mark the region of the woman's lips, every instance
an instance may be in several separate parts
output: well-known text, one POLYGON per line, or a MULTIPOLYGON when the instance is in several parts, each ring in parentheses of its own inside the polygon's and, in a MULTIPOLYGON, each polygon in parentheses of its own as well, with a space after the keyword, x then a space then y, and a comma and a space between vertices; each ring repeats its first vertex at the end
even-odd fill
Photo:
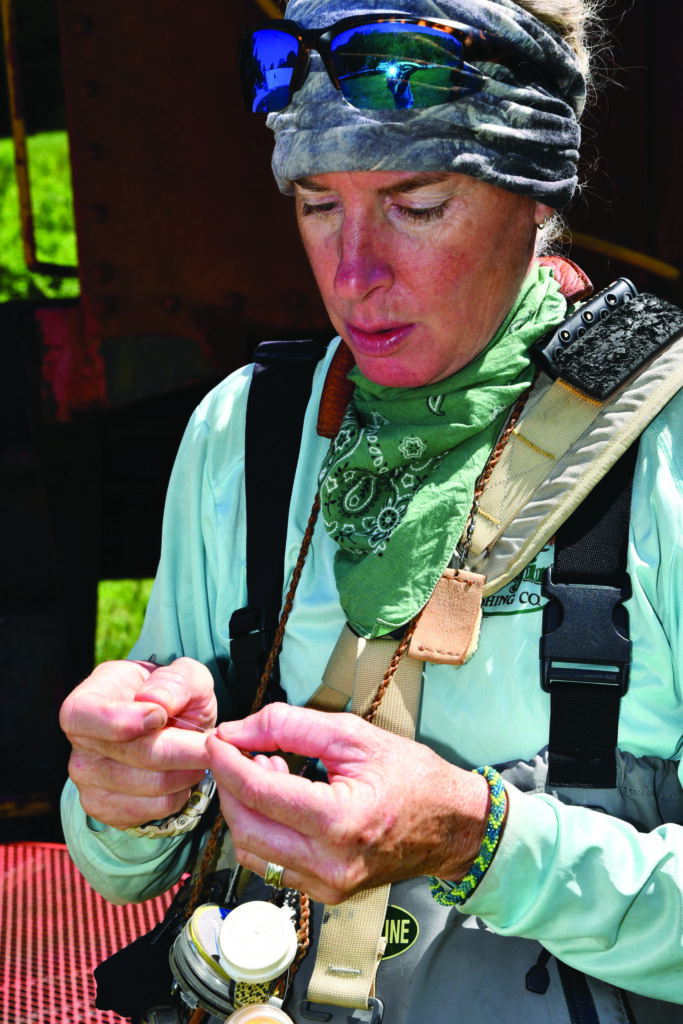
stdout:
POLYGON ((345 340, 359 353, 365 355, 389 355, 401 346, 415 327, 414 323, 394 325, 386 328, 370 330, 348 323, 344 325, 346 329, 345 340))

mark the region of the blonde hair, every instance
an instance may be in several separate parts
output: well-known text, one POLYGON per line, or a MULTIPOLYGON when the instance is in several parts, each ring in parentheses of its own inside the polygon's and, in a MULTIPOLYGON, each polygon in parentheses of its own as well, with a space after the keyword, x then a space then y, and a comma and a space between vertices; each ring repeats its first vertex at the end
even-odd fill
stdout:
POLYGON ((604 34, 604 29, 598 13, 606 0, 514 0, 518 5, 559 34, 577 55, 590 95, 594 78, 594 55, 604 34))
MULTIPOLYGON (((596 97, 596 77, 595 56, 605 36, 605 28, 599 17, 599 13, 606 0, 514 0, 518 5, 560 35, 576 54, 586 82, 588 103, 596 97)), ((561 213, 556 212, 548 221, 545 227, 537 232, 536 249, 537 256, 556 251, 561 244, 566 222, 561 213)))

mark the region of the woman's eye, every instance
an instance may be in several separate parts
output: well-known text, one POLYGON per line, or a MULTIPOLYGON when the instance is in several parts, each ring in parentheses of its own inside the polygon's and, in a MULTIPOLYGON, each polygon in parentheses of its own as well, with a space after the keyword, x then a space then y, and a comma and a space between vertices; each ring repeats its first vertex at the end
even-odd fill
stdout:
POLYGON ((302 198, 301 203, 301 215, 305 217, 308 216, 330 213, 335 209, 336 205, 334 201, 311 203, 302 198))
POLYGON ((445 215, 446 203, 434 206, 424 207, 423 208, 397 205, 396 209, 401 217, 407 220, 415 222, 424 223, 440 219, 445 215))

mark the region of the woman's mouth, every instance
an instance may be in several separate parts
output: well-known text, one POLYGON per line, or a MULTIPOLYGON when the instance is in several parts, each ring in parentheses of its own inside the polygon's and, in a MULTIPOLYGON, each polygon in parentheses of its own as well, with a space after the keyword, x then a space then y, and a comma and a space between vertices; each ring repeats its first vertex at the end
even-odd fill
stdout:
POLYGON ((405 341, 415 327, 414 323, 397 324, 382 328, 370 330, 346 322, 344 337, 348 344, 360 354, 372 356, 381 356, 393 354, 405 341))

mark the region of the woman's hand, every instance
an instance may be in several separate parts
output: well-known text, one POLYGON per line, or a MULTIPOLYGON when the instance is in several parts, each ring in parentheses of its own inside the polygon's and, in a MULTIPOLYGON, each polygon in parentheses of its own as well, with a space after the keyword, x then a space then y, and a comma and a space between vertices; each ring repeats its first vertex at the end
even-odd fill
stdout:
POLYGON ((80 794, 81 803, 86 813, 101 822, 121 829, 164 817, 179 811, 188 799, 190 790, 202 777, 209 764, 205 745, 206 731, 214 726, 216 719, 216 702, 211 674, 205 666, 188 658, 180 658, 167 667, 132 661, 116 661, 102 664, 66 698, 61 710, 60 723, 73 747, 68 771, 80 794))
POLYGON ((316 900, 336 904, 363 889, 428 873, 455 880, 465 875, 481 846, 488 815, 488 785, 482 777, 456 768, 424 746, 389 733, 349 714, 331 714, 274 703, 242 722, 222 724, 207 741, 212 770, 239 861, 263 876, 268 860, 285 866, 284 884, 305 891, 316 900), (280 750, 321 759, 328 771, 329 785, 291 775, 280 756, 245 758, 242 752, 280 750))

